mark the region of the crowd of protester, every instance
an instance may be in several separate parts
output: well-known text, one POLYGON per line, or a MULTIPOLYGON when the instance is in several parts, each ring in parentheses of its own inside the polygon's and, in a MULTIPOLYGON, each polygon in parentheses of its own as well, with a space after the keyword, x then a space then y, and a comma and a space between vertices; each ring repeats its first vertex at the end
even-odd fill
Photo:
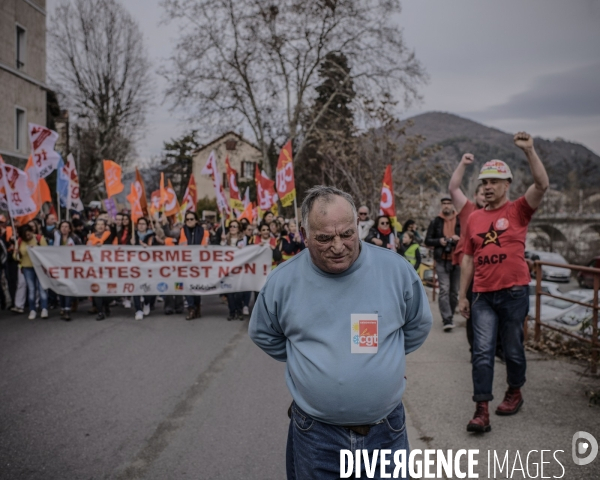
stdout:
MULTIPOLYGON (((58 223, 55 213, 45 214, 16 229, 16 241, 12 228, 4 215, 0 215, 0 309, 8 309, 17 314, 27 313, 29 319, 48 318, 51 310, 59 309, 61 318, 70 322, 72 311, 78 308, 80 298, 57 295, 52 291, 42 289, 30 259, 28 248, 39 246, 110 245, 138 245, 153 248, 178 245, 218 245, 242 248, 252 245, 269 245, 273 252, 272 268, 291 258, 306 247, 295 219, 287 219, 282 216, 277 217, 270 211, 265 212, 259 222, 250 223, 246 219, 228 221, 223 224, 209 220, 201 219, 192 211, 186 212, 183 223, 162 216, 158 218, 140 217, 134 225, 129 214, 124 210, 111 219, 108 213, 92 207, 83 214, 71 212, 70 219, 58 223)), ((111 307, 120 306, 129 310, 133 305, 134 319, 140 320, 149 315, 157 303, 163 303, 165 315, 186 313, 186 319, 191 320, 201 316, 201 296, 195 295, 181 296, 165 295, 161 296, 105 297, 99 296, 90 298, 92 305, 87 312, 96 315, 97 320, 103 320, 111 314, 111 307)), ((253 292, 238 292, 225 295, 229 310, 228 320, 243 319, 249 315, 249 308, 253 292)))
MULTIPOLYGON (((264 212, 259 221, 250 223, 247 219, 226 221, 224 225, 218 222, 199 218, 195 212, 187 211, 182 223, 166 217, 152 218, 141 217, 134 225, 126 210, 111 218, 107 212, 92 207, 82 213, 71 211, 70 219, 58 222, 55 213, 47 213, 18 228, 15 242, 12 229, 4 215, 0 215, 0 309, 20 314, 27 312, 29 319, 48 318, 51 310, 59 309, 61 319, 71 321, 71 312, 78 308, 80 298, 57 295, 51 290, 42 289, 28 254, 28 247, 42 246, 107 245, 139 245, 154 248, 177 245, 221 245, 241 248, 251 245, 268 245, 272 250, 272 269, 305 249, 304 239, 296 220, 274 215, 271 211, 264 212)), ((92 297, 88 313, 96 315, 97 320, 103 320, 111 314, 111 307, 120 306, 126 309, 133 309, 135 320, 141 320, 153 310, 157 303, 163 303, 166 315, 185 313, 187 321, 201 317, 201 295, 166 295, 161 296, 105 297, 92 297)), ((400 233, 393 231, 388 216, 378 216, 375 221, 369 219, 368 207, 359 208, 359 233, 363 241, 394 250, 402 255, 418 270, 421 263, 420 245, 424 243, 413 220, 408 220, 400 233)), ((253 292, 239 292, 223 295, 229 307, 228 320, 243 319, 248 316, 253 292)))

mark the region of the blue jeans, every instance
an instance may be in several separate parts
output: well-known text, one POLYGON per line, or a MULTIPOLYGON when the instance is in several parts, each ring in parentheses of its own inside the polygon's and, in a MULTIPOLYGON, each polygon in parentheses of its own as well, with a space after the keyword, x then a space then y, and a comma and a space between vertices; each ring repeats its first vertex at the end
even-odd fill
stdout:
MULTIPOLYGON (((405 414, 402 402, 381 422, 371 427, 369 432, 365 437, 347 428, 323 423, 314 419, 301 410, 294 402, 291 408, 292 413, 288 435, 286 457, 287 480, 317 480, 340 479, 340 450, 345 449, 355 452, 360 449, 368 450, 372 459, 373 449, 388 449, 392 450, 392 455, 386 458, 392 462, 386 468, 386 473, 392 474, 394 470, 393 455, 396 450, 404 450, 408 461, 409 448, 405 422, 405 414)), ((378 456, 375 478, 380 478, 379 456, 378 456)), ((364 462, 361 462, 362 469, 361 478, 367 478, 364 469, 364 462)))
POLYGON ((482 293, 473 293, 471 310, 473 333, 472 374, 474 389, 473 401, 477 402, 493 400, 492 391, 497 334, 500 336, 505 358, 507 371, 507 382, 510 387, 519 388, 525 384, 526 364, 523 327, 529 308, 528 286, 515 286, 508 289, 482 293))
POLYGON ((241 291, 233 293, 227 294, 229 313, 232 317, 238 312, 241 316, 243 306, 242 295, 241 291))
POLYGON ((39 293, 41 308, 46 310, 48 307, 48 300, 47 291, 41 288, 41 285, 33 267, 23 267, 22 272, 25 278, 27 286, 27 294, 29 310, 32 311, 36 310, 36 291, 39 293))

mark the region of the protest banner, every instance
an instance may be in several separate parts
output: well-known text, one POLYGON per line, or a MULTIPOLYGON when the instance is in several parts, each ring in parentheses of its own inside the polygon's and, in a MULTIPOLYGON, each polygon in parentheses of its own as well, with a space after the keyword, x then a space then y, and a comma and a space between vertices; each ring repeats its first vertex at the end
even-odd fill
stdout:
POLYGON ((268 246, 229 247, 181 246, 166 248, 148 248, 140 246, 67 246, 63 247, 36 247, 28 250, 42 288, 51 289, 60 295, 73 296, 150 295, 197 295, 220 294, 247 291, 260 291, 271 269, 272 251, 268 246))

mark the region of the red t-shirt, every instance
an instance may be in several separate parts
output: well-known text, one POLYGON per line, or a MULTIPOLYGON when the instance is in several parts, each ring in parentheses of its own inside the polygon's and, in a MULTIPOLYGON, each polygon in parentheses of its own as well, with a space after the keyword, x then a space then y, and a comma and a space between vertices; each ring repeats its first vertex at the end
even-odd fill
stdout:
POLYGON ((467 200, 457 217, 461 228, 461 233, 460 238, 456 246, 452 255, 452 265, 461 265, 462 259, 464 255, 464 247, 465 239, 464 230, 466 230, 467 222, 470 215, 477 209, 475 204, 469 200, 467 200))
POLYGON ((535 210, 531 208, 523 196, 513 202, 508 202, 498 209, 489 211, 484 209, 479 209, 472 213, 468 219, 465 235, 464 254, 473 255, 474 265, 474 292, 489 292, 518 286, 527 285, 530 281, 530 273, 524 258, 525 242, 528 225, 535 210))

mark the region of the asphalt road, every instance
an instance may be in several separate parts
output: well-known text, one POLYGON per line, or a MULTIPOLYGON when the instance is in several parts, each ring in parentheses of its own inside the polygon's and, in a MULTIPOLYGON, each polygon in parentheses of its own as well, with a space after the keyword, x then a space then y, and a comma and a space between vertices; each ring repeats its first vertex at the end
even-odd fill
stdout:
MULTIPOLYGON (((180 315, 164 316, 157 310, 140 322, 133 319, 133 311, 115 307, 113 316, 99 323, 91 316, 77 312, 70 324, 59 319, 56 310, 49 320, 26 320, 26 316, 0 312, 0 479, 214 479, 283 480, 285 476, 285 445, 288 422, 286 412, 291 400, 284 381, 284 365, 271 359, 251 343, 247 335, 247 321, 226 321, 227 308, 215 297, 204 297, 203 318, 188 322, 180 315)), ((481 449, 480 478, 487 478, 485 455, 488 450, 509 451, 511 467, 517 450, 523 455, 533 450, 560 450, 568 479, 600 479, 600 456, 592 465, 577 467, 570 461, 571 436, 580 429, 600 437, 600 406, 588 406, 586 391, 600 392, 600 379, 588 377, 582 365, 528 351, 529 366, 523 411, 515 417, 492 417, 492 432, 483 436, 468 434, 465 428, 475 409, 471 396, 470 364, 463 323, 456 317, 457 328, 450 334, 442 332, 436 305, 432 305, 436 323, 425 345, 407 358, 408 385, 405 397, 411 448, 452 449, 481 449)), ((504 366, 497 365, 494 406, 502 400, 505 374, 504 366)), ((555 463, 546 467, 545 476, 560 475, 561 471, 555 463)), ((512 478, 524 478, 518 470, 512 478)))
POLYGON ((284 381, 284 365, 271 359, 252 344, 247 335, 248 321, 226 321, 227 308, 215 297, 204 297, 203 318, 188 322, 181 315, 165 316, 156 311, 142 321, 134 321, 132 310, 113 309, 114 315, 100 323, 84 313, 76 313, 70 324, 58 319, 56 311, 49 320, 28 321, 24 315, 0 313, 0 479, 181 479, 285 479, 285 441, 287 433, 287 409, 291 400, 284 381))

